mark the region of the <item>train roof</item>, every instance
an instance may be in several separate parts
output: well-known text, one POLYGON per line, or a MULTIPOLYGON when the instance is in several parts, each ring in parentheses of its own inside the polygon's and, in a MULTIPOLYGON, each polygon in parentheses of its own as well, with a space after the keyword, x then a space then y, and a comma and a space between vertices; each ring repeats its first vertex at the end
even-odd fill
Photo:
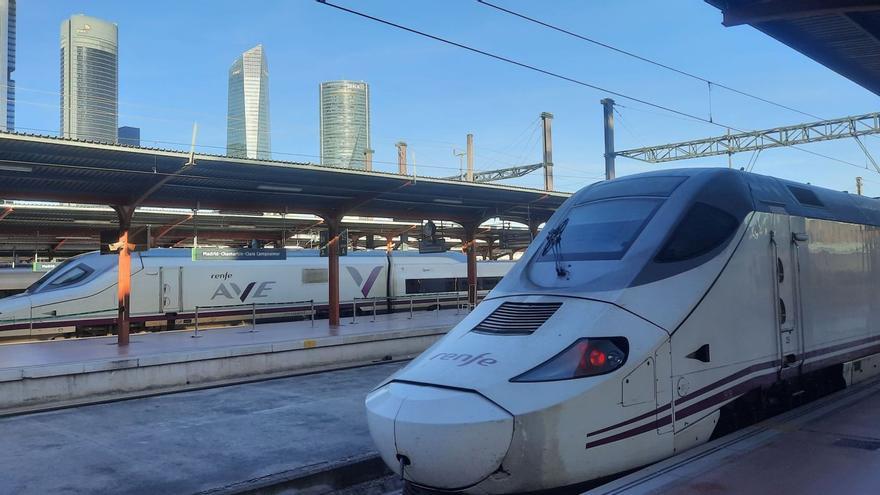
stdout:
POLYGON ((656 190, 658 195, 668 195, 683 179, 698 178, 708 187, 721 188, 728 192, 742 189, 743 182, 747 185, 755 211, 786 213, 791 215, 866 225, 880 226, 880 200, 783 179, 743 171, 720 168, 690 168, 657 171, 627 176, 613 181, 598 183, 584 189, 571 198, 576 203, 603 197, 637 195, 651 195, 646 189, 656 190), (637 180, 647 178, 657 179, 651 181, 637 180))
MULTIPOLYGON (((192 257, 190 248, 153 248, 140 253, 142 257, 152 258, 159 257, 188 258, 192 257)), ((414 257, 440 257, 449 258, 458 261, 465 261, 466 257, 463 253, 451 251, 440 253, 423 254, 414 249, 410 251, 392 251, 391 256, 395 258, 414 257)), ((287 257, 319 257, 319 251, 312 249, 287 249, 287 257)), ((362 257, 387 257, 386 251, 382 250, 367 250, 363 251, 353 251, 349 252, 348 256, 362 257)))

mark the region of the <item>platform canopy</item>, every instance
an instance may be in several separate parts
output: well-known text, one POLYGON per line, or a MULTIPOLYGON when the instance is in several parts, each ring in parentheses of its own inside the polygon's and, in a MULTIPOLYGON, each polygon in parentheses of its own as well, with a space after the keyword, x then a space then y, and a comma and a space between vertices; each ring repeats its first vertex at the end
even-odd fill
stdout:
POLYGON ((302 163, 239 159, 222 156, 195 154, 193 166, 185 166, 190 157, 186 152, 84 142, 52 137, 17 134, 0 134, 0 197, 7 199, 52 201, 127 206, 132 205, 148 191, 153 190, 142 202, 143 206, 173 207, 260 212, 294 212, 339 217, 343 215, 377 216, 405 220, 437 219, 471 223, 495 217, 536 225, 548 219, 570 194, 516 187, 325 167, 302 163))
POLYGON ((880 3, 876 0, 705 0, 710 4, 720 9, 723 14, 723 25, 730 26, 748 24, 880 96, 880 3))

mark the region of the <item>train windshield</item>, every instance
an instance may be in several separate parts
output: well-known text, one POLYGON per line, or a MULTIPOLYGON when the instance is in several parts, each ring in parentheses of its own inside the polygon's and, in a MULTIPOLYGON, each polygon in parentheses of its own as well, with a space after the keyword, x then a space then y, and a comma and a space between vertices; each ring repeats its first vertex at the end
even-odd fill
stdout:
POLYGON ((622 258, 661 204, 664 199, 651 197, 630 197, 596 201, 576 206, 572 209, 567 218, 558 224, 546 239, 538 254, 538 261, 551 261, 617 260, 622 258))
POLYGON ((69 258, 61 263, 27 288, 25 292, 31 294, 38 292, 40 288, 44 287, 49 288, 58 288, 76 283, 84 279, 95 270, 82 263, 71 267, 77 260, 77 258, 69 258), (51 282, 46 284, 47 280, 51 282))

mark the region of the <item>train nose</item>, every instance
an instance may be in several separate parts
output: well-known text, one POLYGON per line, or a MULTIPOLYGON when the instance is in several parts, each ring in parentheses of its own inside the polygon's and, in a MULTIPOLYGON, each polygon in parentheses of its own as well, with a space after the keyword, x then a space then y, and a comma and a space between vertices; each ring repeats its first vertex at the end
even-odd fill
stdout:
POLYGON ((508 412, 476 393, 424 385, 393 382, 369 394, 366 403, 369 429, 384 461, 399 475, 402 463, 405 479, 420 485, 443 489, 459 489, 478 483, 499 469, 511 443, 513 431, 513 418, 508 412))

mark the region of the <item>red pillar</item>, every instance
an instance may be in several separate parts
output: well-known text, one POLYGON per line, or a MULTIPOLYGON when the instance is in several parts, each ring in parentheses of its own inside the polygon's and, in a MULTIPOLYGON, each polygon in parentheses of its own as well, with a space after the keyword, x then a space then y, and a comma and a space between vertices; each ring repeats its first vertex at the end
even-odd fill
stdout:
POLYGON ((120 230, 118 254, 118 268, 117 291, 118 310, 117 319, 117 342, 119 346, 129 346, 131 275, 131 267, 129 237, 130 224, 133 208, 120 207, 116 209, 119 219, 120 230))
POLYGON ((477 227, 474 225, 464 225, 466 246, 467 262, 468 298, 468 302, 471 307, 475 306, 477 302, 477 275, 476 252, 476 247, 475 236, 477 227))
POLYGON ((329 324, 331 328, 338 327, 340 323, 339 276, 339 259, 338 250, 340 221, 337 217, 333 219, 325 219, 328 226, 328 286, 329 324))

